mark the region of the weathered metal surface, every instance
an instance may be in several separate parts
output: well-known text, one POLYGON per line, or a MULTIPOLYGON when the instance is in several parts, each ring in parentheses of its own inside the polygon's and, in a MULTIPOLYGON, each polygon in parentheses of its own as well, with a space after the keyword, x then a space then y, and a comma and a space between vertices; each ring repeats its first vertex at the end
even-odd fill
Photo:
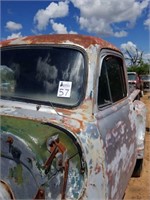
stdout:
POLYGON ((9 177, 9 184, 13 192, 16 199, 21 199, 23 194, 23 199, 33 199, 35 196, 44 195, 46 199, 48 198, 57 199, 61 199, 61 194, 63 198, 65 197, 79 197, 84 189, 84 183, 83 182, 86 175, 86 167, 84 163, 83 156, 81 150, 76 139, 69 137, 69 135, 58 128, 51 126, 51 124, 47 124, 30 120, 13 118, 5 116, 1 116, 1 121, 2 125, 1 129, 1 168, 2 172, 1 179, 7 183, 9 177), (76 182, 78 189, 70 186, 76 182), (43 188, 42 193, 40 188, 43 188), (67 163, 68 167, 65 167, 67 163), (65 183, 62 183, 64 179, 65 183), (70 187, 72 189, 70 192, 70 187))
POLYGON ((74 48, 80 46, 86 54, 87 60, 87 79, 85 96, 82 102, 77 106, 72 109, 68 108, 59 107, 51 105, 47 106, 43 104, 38 104, 7 100, 1 100, 1 142, 2 180, 8 183, 15 197, 19 199, 22 194, 24 199, 37 199, 41 198, 50 199, 85 199, 89 200, 108 199, 122 199, 127 185, 132 173, 137 157, 141 158, 144 145, 140 150, 141 145, 140 140, 143 143, 145 127, 145 106, 139 101, 135 100, 139 92, 136 89, 131 95, 126 97, 112 105, 101 110, 97 109, 97 88, 100 69, 97 63, 98 57, 100 50, 104 48, 111 49, 114 54, 120 51, 110 44, 100 39, 86 36, 72 35, 56 35, 54 36, 44 36, 26 37, 7 41, 0 43, 3 47, 35 44, 68 45, 74 48))
POLYGON ((136 120, 135 120, 137 135, 137 158, 139 159, 143 159, 144 157, 144 153, 145 139, 145 135, 146 119, 146 108, 144 103, 140 101, 135 100, 133 104, 134 104, 134 108, 136 113, 136 120))
POLYGON ((5 182, 1 180, 0 181, 0 199, 15 199, 14 195, 9 185, 5 182))
POLYGON ((2 41, 0 44, 1 47, 15 45, 19 45, 28 44, 26 45, 37 44, 73 44, 81 46, 85 48, 87 48, 91 46, 92 45, 99 45, 101 49, 102 48, 108 48, 113 49, 119 51, 119 49, 117 48, 112 44, 102 39, 93 37, 91 36, 87 36, 75 34, 76 35, 71 34, 65 35, 67 34, 61 34, 57 35, 41 35, 34 37, 36 36, 30 36, 14 39, 2 41))

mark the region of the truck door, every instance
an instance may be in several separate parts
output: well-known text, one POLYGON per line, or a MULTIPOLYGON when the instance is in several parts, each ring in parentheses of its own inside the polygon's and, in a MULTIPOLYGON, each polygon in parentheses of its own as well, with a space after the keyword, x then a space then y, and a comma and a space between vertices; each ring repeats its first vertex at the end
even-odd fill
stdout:
POLYGON ((121 55, 117 53, 113 53, 108 51, 109 52, 102 53, 99 60, 100 74, 98 78, 98 88, 97 103, 98 111, 96 116, 98 127, 100 133, 104 143, 106 172, 108 188, 108 199, 120 199, 123 195, 130 177, 131 177, 135 162, 136 156, 136 151, 135 128, 130 121, 132 121, 130 104, 128 100, 127 93, 126 69, 125 68, 123 59, 121 55))

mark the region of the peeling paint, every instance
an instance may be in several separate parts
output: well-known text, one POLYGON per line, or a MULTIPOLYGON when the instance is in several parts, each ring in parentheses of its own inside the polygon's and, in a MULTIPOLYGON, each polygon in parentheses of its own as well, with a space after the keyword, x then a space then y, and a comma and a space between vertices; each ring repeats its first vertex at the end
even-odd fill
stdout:
POLYGON ((2 98, 0 103, 1 125, 1 163, 2 173, 0 189, 3 196, 13 196, 17 199, 21 198, 26 199, 61 199, 71 200, 80 199, 85 200, 116 199, 120 200, 123 196, 135 165, 136 159, 142 159, 144 155, 144 146, 145 130, 146 112, 145 105, 136 99, 139 91, 137 90, 118 101, 100 110, 97 105, 98 82, 101 68, 98 59, 101 51, 112 53, 120 56, 122 53, 113 45, 101 39, 89 36, 73 35, 56 35, 32 36, 9 40, 1 42, 0 46, 3 48, 24 47, 28 45, 68 47, 75 49, 79 49, 84 52, 87 74, 86 80, 84 84, 85 90, 84 97, 79 104, 73 107, 68 107, 56 105, 54 106, 51 102, 47 105, 42 102, 39 104, 33 102, 2 98), (8 190, 5 189, 6 185, 8 190))
POLYGON ((35 36, 20 37, 20 38, 8 40, 2 41, 0 42, 1 47, 14 45, 27 44, 64 44, 79 45, 85 48, 87 48, 93 45, 99 45, 101 49, 102 48, 110 48, 119 51, 115 46, 106 41, 102 39, 93 37, 91 36, 87 36, 75 34, 76 35, 71 34, 65 35, 67 34, 59 34, 59 38, 58 35, 40 35, 35 37, 35 36))

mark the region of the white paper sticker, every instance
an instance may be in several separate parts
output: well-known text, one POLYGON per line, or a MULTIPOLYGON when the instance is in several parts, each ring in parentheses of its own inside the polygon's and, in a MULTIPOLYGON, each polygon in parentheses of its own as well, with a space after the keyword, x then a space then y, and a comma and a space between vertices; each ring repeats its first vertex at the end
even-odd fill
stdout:
POLYGON ((59 85, 57 95, 58 97, 62 97, 69 98, 71 95, 72 82, 68 81, 59 81, 59 85))

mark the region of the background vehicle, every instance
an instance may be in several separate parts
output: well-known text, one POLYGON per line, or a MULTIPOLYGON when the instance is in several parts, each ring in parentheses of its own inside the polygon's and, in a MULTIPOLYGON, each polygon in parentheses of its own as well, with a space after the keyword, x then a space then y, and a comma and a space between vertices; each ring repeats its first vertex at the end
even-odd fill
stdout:
POLYGON ((150 75, 140 75, 141 78, 143 82, 143 90, 146 91, 150 91, 150 75))
POLYGON ((128 86, 126 68, 123 55, 115 46, 99 38, 80 35, 72 35, 52 35, 30 36, 1 42, 1 67, 2 74, 0 111, 1 115, 1 129, 0 133, 1 141, 1 170, 0 193, 3 200, 6 196, 12 199, 64 199, 68 200, 83 199, 85 200, 116 199, 120 200, 123 196, 137 161, 142 163, 144 152, 145 125, 146 109, 144 104, 136 99, 140 90, 134 90, 130 95, 128 86))
POLYGON ((143 96, 143 82, 140 76, 135 72, 127 72, 128 78, 129 87, 131 92, 133 92, 134 89, 139 89, 140 91, 140 95, 143 96))

